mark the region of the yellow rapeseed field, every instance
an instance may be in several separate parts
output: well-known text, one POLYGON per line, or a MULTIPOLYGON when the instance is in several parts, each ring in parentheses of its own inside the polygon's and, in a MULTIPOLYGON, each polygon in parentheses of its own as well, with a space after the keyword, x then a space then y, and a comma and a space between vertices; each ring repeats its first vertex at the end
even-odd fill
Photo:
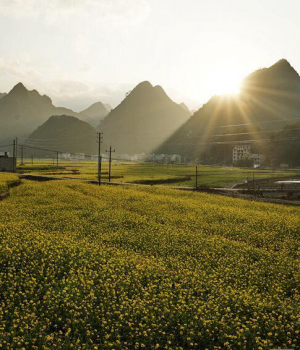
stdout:
POLYGON ((126 188, 90 185, 72 181, 57 181, 38 183, 24 181, 23 185, 11 191, 11 197, 0 203, 0 349, 125 349, 200 349, 243 349, 300 348, 300 217, 298 208, 252 202, 212 195, 157 188, 126 188))
POLYGON ((0 194, 8 190, 8 185, 19 181, 19 177, 15 174, 9 173, 0 173, 0 194))

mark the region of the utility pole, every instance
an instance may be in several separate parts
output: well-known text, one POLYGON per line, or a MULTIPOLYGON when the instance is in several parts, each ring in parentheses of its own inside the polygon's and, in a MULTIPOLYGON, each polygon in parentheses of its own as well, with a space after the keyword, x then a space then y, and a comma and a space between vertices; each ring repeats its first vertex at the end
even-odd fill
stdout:
POLYGON ((33 166, 33 155, 31 155, 31 163, 33 166))
POLYGON ((16 166, 17 168, 18 156, 18 137, 16 137, 15 147, 16 151, 15 150, 16 162, 16 166))
POLYGON ((101 145, 103 137, 103 132, 97 132, 98 144, 98 183, 100 187, 101 181, 101 165, 102 161, 101 152, 101 145))
POLYGON ((197 191, 198 183, 198 168, 196 165, 195 179, 195 187, 197 191))
POLYGON ((13 163, 14 161, 13 166, 13 172, 16 172, 16 150, 15 152, 16 145, 16 141, 14 138, 13 145, 13 163))
POLYGON ((22 145, 20 146, 21 150, 21 161, 20 165, 24 165, 24 161, 23 154, 24 146, 22 145))
POLYGON ((112 148, 111 145, 109 151, 106 150, 106 152, 109 152, 109 182, 111 182, 111 169, 112 159, 111 155, 112 157, 112 152, 115 152, 115 150, 112 151, 112 148))
POLYGON ((58 167, 59 156, 59 152, 57 150, 56 155, 57 155, 56 159, 57 167, 58 167))

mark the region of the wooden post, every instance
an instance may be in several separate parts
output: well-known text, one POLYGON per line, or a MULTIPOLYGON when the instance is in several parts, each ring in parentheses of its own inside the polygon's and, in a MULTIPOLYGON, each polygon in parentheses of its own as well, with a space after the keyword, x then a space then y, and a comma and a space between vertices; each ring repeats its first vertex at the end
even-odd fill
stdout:
POLYGON ((103 133, 101 132, 97 132, 98 142, 98 181, 99 187, 101 184, 101 173, 102 163, 101 150, 101 146, 103 135, 102 137, 103 133))

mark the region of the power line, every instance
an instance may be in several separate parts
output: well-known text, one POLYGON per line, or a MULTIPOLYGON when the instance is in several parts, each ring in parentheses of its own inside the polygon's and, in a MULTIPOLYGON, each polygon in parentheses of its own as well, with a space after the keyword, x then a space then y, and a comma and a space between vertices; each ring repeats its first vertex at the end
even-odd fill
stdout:
POLYGON ((260 122, 246 123, 239 124, 223 125, 218 127, 221 128, 232 127, 243 126, 259 124, 263 124, 272 123, 288 121, 296 120, 300 122, 300 118, 290 118, 288 119, 275 120, 269 121, 260 122))
POLYGON ((36 147, 31 146, 23 145, 24 148, 34 149, 36 150, 47 151, 55 153, 57 152, 61 153, 65 153, 60 151, 54 150, 52 148, 52 150, 44 148, 36 147))
MULTIPOLYGON (((34 138, 30 139, 32 138, 18 137, 21 139, 27 141, 46 141, 50 140, 51 141, 68 140, 74 140, 75 138, 34 138)), ((88 134, 81 136, 79 139, 86 138, 84 137, 89 137, 90 135, 91 134, 88 134)), ((76 138, 77 139, 79 138, 76 138)))
MULTIPOLYGON (((179 145, 215 145, 213 144, 222 145, 241 144, 245 143, 268 142, 272 142, 295 141, 300 141, 300 137, 291 137, 289 138, 267 139, 256 140, 258 139, 244 140, 218 141, 209 142, 189 143, 174 143, 178 146, 179 145)), ((101 156, 101 154, 99 151, 98 156, 85 154, 84 155, 85 158, 96 159, 104 159, 116 161, 140 163, 150 164, 154 162, 148 161, 134 160, 130 159, 120 158, 116 158, 101 156)), ((71 155, 78 156, 82 156, 84 153, 65 152, 52 149, 22 145, 18 146, 20 147, 32 149, 43 151, 51 152, 56 154, 58 160, 58 155, 66 153, 71 155)), ((13 144, 8 145, 4 145, 0 146, 1 147, 13 146, 13 144)), ((99 142, 102 143, 102 135, 99 142)), ((170 143, 167 145, 171 145, 170 143)), ((224 136, 226 135, 221 135, 224 136)))
POLYGON ((175 143, 176 142, 170 143, 166 143, 166 146, 173 145, 210 145, 217 144, 221 145, 243 143, 265 142, 270 141, 274 142, 275 141, 296 141, 300 140, 300 138, 299 138, 293 137, 295 138, 291 138, 271 139, 263 139, 257 140, 259 139, 241 140, 219 141, 204 142, 200 142, 194 143, 189 142, 175 143))
POLYGON ((15 144, 8 144, 6 145, 0 145, 1 148, 13 146, 15 144))
MULTIPOLYGON (((51 152, 57 154, 62 154, 66 153, 72 155, 82 156, 83 154, 83 153, 65 152, 52 149, 41 148, 39 147, 35 147, 23 145, 21 145, 25 148, 33 149, 38 150, 51 152)), ((95 155, 90 155, 84 154, 85 157, 90 158, 97 158, 97 156, 95 155)), ((102 157, 105 158, 107 157, 102 157)))
POLYGON ((282 132, 289 131, 300 130, 300 128, 295 128, 291 129, 285 129, 275 130, 259 131, 239 133, 233 133, 227 134, 213 135, 210 137, 218 137, 229 136, 242 135, 259 134, 265 133, 282 132))
MULTIPOLYGON (((220 141, 207 142, 191 143, 174 143, 177 145, 211 145, 216 144, 221 145, 241 143, 245 143, 264 142, 270 141, 274 142, 291 141, 300 141, 300 138, 296 137, 291 138, 269 139, 263 139, 259 140, 255 139, 246 140, 242 140, 220 141)), ((33 147, 29 146, 23 146, 26 148, 34 149, 38 150, 47 151, 55 153, 61 153, 59 154, 67 153, 71 155, 82 155, 82 153, 66 152, 59 151, 42 148, 33 147)), ((132 160, 121 158, 112 158, 112 160, 121 161, 132 161, 132 160)), ((84 156, 87 158, 97 158, 97 156, 95 155, 89 155, 85 154, 84 156)), ((100 156, 104 159, 109 159, 108 157, 102 156, 100 156)))
MULTIPOLYGON (((41 144, 45 145, 52 146, 52 141, 56 141, 55 144, 61 144, 61 146, 65 146, 70 145, 75 141, 81 140, 90 135, 87 135, 80 138, 56 139, 28 139, 22 138, 27 141, 25 141, 25 145, 38 146, 41 144)), ((296 128, 292 129, 283 130, 285 129, 280 129, 261 131, 245 132, 225 134, 217 134, 209 136, 191 136, 190 139, 201 139, 218 137, 231 136, 246 135, 281 132, 292 130, 300 130, 300 128, 296 128)), ((261 122, 244 124, 240 124, 224 125, 217 128, 220 128, 239 126, 243 126, 269 123, 286 121, 291 120, 300 120, 300 119, 296 118, 291 119, 286 119, 275 121, 261 122)), ((132 140, 128 140, 127 143, 134 143, 138 140, 159 140, 168 138, 173 136, 173 134, 169 136, 153 137, 136 137, 132 140)), ((132 131, 124 132, 125 133, 133 133, 132 131)), ((121 133, 123 132, 115 132, 115 134, 121 133)), ((184 144, 190 144, 189 142, 184 144)), ((183 144, 182 142, 178 144, 183 144)))

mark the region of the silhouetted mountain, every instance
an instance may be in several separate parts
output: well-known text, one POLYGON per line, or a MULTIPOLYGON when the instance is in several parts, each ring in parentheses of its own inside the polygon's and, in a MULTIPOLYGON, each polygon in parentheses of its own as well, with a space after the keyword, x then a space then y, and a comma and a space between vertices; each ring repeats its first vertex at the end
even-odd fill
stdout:
POLYGON ((112 145, 118 154, 129 154, 148 153, 157 147, 186 121, 190 114, 180 106, 171 100, 160 86, 153 87, 149 82, 145 81, 137 85, 117 107, 111 111, 107 117, 101 122, 98 129, 104 133, 104 141, 107 146, 112 145))
POLYGON ((0 99, 7 95, 6 93, 0 93, 0 99))
POLYGON ((277 133, 271 134, 271 140, 273 140, 266 145, 264 150, 267 156, 268 162, 270 164, 277 166, 283 163, 288 164, 291 166, 300 166, 300 156, 299 158, 300 150, 300 123, 294 123, 296 124, 289 125, 283 128, 283 130, 277 133))
POLYGON ((0 121, 1 125, 0 132, 0 140, 10 140, 14 138, 15 136, 26 137, 36 128, 47 120, 51 115, 61 115, 66 114, 74 116, 80 116, 79 114, 68 109, 54 106, 50 98, 45 95, 41 96, 36 90, 28 91, 22 83, 19 83, 6 95, 0 99, 0 121))
POLYGON ((107 109, 103 103, 99 102, 92 104, 89 108, 88 108, 80 112, 81 116, 81 118, 90 124, 94 127, 97 127, 101 121, 102 120, 108 115, 111 108, 107 109))
POLYGON ((196 158, 200 159, 207 155, 212 149, 219 149, 214 154, 214 161, 223 162, 224 156, 224 150, 228 146, 210 146, 214 142, 259 139, 269 137, 267 131, 272 130, 277 131, 287 124, 293 122, 300 117, 300 76, 286 60, 281 60, 269 68, 260 69, 251 74, 244 80, 240 94, 236 96, 216 96, 212 98, 197 111, 194 115, 156 151, 160 153, 177 153, 191 160, 196 158), (234 134, 229 136, 217 137, 213 135, 234 134), (229 127, 229 125, 243 124, 238 126, 229 127), (260 134, 255 132, 266 130, 260 134))
POLYGON ((190 116, 191 115, 191 111, 189 109, 186 105, 186 104, 182 102, 182 103, 179 104, 182 108, 188 112, 189 112, 190 116))
POLYGON ((268 68, 259 69, 248 76, 244 81, 244 85, 243 89, 245 92, 260 93, 260 92, 272 94, 273 90, 278 90, 295 92, 295 89, 298 93, 300 92, 299 75, 296 70, 292 67, 288 61, 284 59, 282 59, 272 66, 268 68), (270 89, 272 91, 267 91, 270 89))
POLYGON ((25 147, 25 152, 29 154, 37 154, 40 156, 50 156, 54 153, 43 151, 39 151, 34 148, 40 148, 69 153, 84 153, 90 155, 96 153, 97 149, 96 130, 89 124, 73 116, 61 115, 59 116, 52 116, 43 124, 36 129, 29 137, 24 144, 33 148, 31 149, 25 147))
POLYGON ((112 109, 111 105, 107 103, 105 103, 103 104, 105 108, 106 108, 109 113, 112 109))

